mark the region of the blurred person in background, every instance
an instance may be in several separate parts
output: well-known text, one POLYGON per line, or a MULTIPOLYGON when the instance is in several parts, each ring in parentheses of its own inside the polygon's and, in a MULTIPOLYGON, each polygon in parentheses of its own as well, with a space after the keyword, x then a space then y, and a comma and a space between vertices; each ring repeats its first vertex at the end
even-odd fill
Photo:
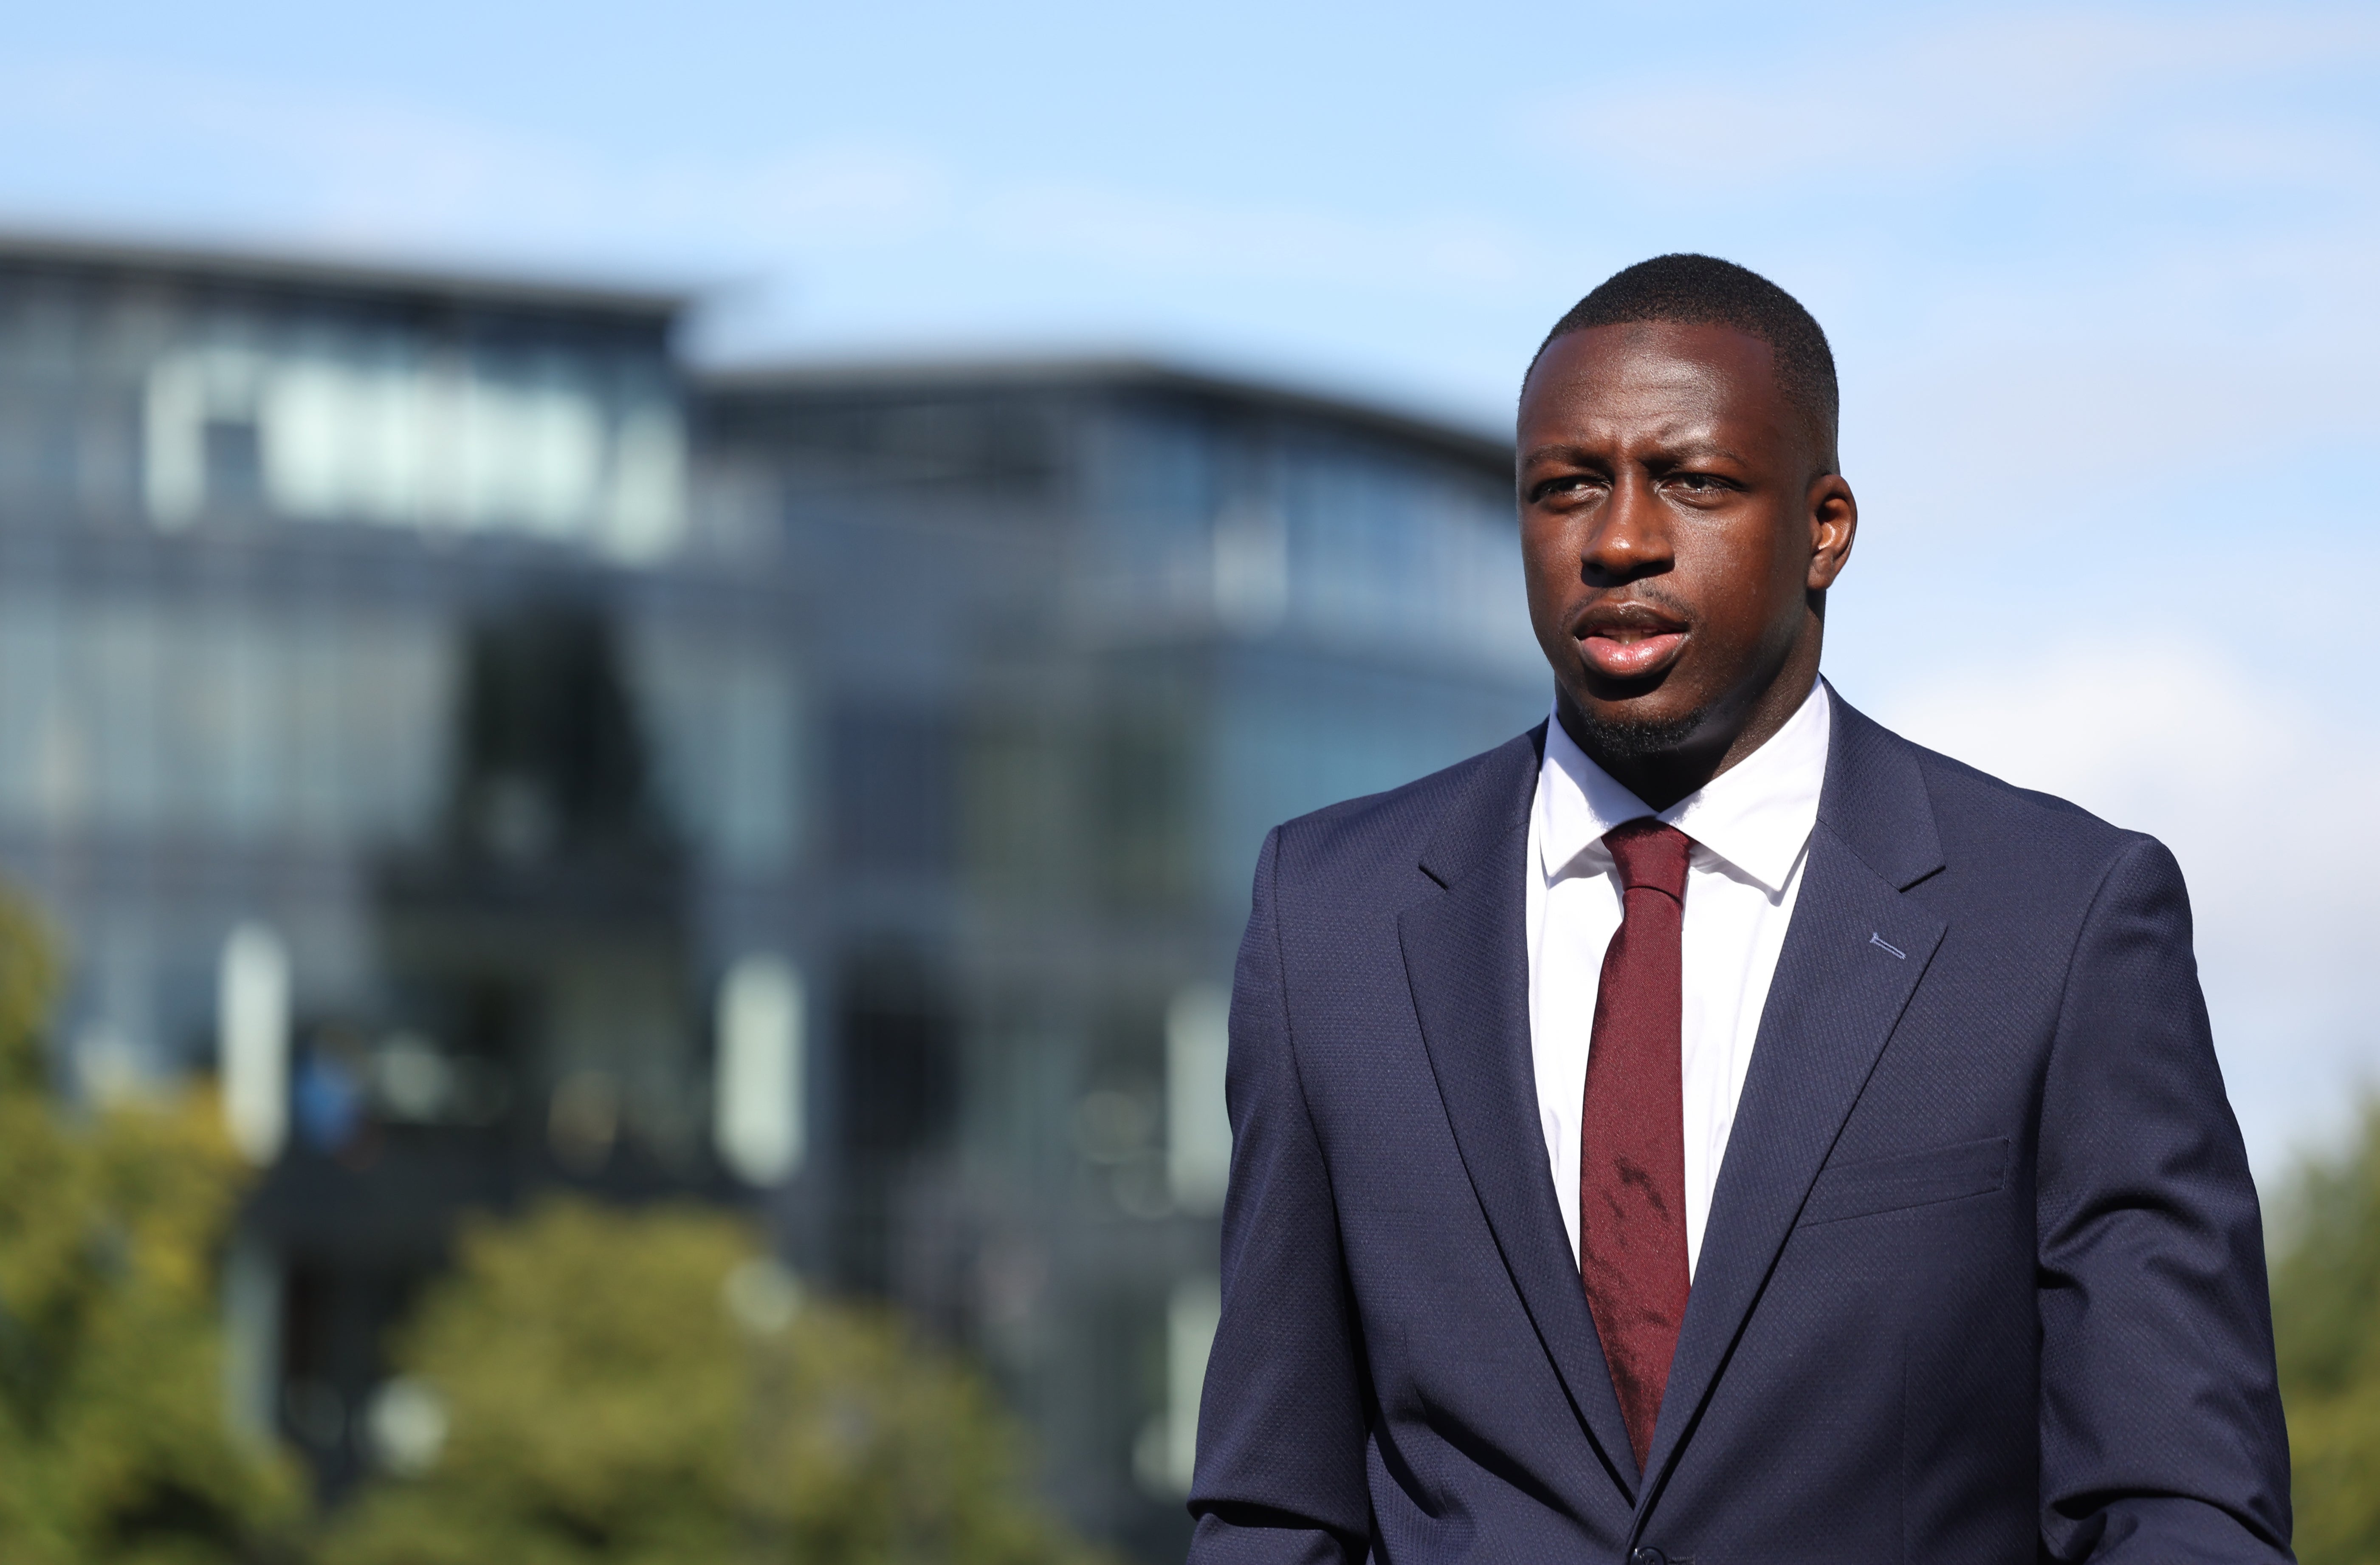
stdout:
POLYGON ((2256 1197, 2207 1033, 2180 869, 2161 844, 1917 748, 1861 715, 1818 678, 1826 599, 1852 552, 1857 505, 1838 467, 1835 365, 1818 324, 1773 283, 1706 256, 1663 256, 1615 275, 1557 324, 1526 376, 1518 418, 1519 502, 1532 621, 1556 677, 1551 720, 1500 748, 1402 789, 1288 822, 1263 845, 1232 1004, 1228 1097, 1236 1141, 1224 1227, 1222 1312, 1201 1407, 1193 1561, 1376 1560, 2287 1560, 2288 1475, 2256 1197))

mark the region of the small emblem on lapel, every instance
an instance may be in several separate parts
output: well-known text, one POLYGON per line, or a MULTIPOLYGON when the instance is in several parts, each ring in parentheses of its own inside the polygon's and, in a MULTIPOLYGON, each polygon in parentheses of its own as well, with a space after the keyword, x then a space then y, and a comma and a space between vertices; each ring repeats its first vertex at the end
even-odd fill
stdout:
POLYGON ((1906 953, 1882 939, 1880 933, 1872 932, 1871 944, 1877 947, 1896 959, 1906 960, 1906 953))

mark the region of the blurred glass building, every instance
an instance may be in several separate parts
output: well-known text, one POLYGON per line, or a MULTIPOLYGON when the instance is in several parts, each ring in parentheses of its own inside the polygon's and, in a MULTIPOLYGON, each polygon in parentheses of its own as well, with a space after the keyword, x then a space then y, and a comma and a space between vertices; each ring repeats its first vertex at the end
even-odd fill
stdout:
POLYGON ((58 1033, 61 1073, 93 1094, 213 1070, 240 1143, 268 1171, 226 1266, 237 1413, 299 1443, 334 1495, 370 1464, 382 1340, 469 1209, 511 1207, 542 1188, 747 1202, 768 1216, 795 1265, 830 1286, 892 1300, 981 1357, 1037 1432, 1050 1493, 1081 1527, 1151 1559, 1178 1554, 1230 1141, 1221 1112, 1224 997, 1257 844, 1279 818, 1412 777, 1504 739, 1543 715, 1546 679, 1525 626, 1505 446, 1375 410, 1135 362, 871 365, 698 374, 673 357, 675 297, 20 238, 0 243, 0 865, 61 923, 76 980, 58 1033))

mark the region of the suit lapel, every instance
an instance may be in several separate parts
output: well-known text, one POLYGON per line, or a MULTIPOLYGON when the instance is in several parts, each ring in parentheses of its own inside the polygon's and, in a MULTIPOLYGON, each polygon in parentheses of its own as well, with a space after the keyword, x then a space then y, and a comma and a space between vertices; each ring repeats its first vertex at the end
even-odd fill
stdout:
POLYGON ((1523 1302, 1607 1471, 1624 1496, 1632 1492, 1636 1473, 1623 1422, 1564 1232, 1542 1139, 1531 1053, 1524 880, 1528 820, 1539 752, 1534 744, 1517 743, 1483 776, 1481 795, 1454 812, 1425 854, 1423 869, 1444 888, 1402 912, 1398 927, 1408 979, 1428 1056, 1463 1164, 1523 1302))
POLYGON ((1941 866, 1938 836, 1911 747, 1853 712, 1830 692, 1833 726, 1827 779, 1791 927, 1780 953, 1717 1186, 1685 1315, 1640 1495, 1639 1516, 1648 1509, 1722 1372, 1817 1174, 1947 928, 1903 891, 1941 866))

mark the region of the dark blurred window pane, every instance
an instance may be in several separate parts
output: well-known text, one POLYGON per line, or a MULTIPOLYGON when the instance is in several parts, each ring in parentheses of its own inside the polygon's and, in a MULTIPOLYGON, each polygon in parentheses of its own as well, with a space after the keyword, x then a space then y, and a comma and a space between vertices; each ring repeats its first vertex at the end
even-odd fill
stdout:
POLYGON ((1181 727, 1186 716, 1159 703, 1116 719, 1101 733, 1094 755, 1100 848, 1099 862, 1110 901, 1122 908, 1151 910, 1187 900, 1196 891, 1194 794, 1196 761, 1192 736, 1181 727))
POLYGON ((239 511, 261 509, 264 499, 261 446, 257 424, 251 420, 212 419, 206 422, 201 434, 208 500, 215 507, 239 511))
POLYGON ((835 858, 844 868, 866 872, 942 874, 953 867, 956 835, 955 759, 953 726, 944 715, 928 710, 854 706, 840 710, 832 720, 830 748, 832 838, 835 858))
POLYGON ((845 1184, 837 1209, 839 1267, 845 1285, 882 1292, 891 1285, 892 1235, 905 1175, 946 1145, 954 1128, 959 1099, 958 1041, 946 983, 939 968, 910 945, 888 942, 868 946, 844 959, 838 985, 839 1113, 845 1184))
POLYGON ((957 1100, 954 1028, 941 976, 921 954, 903 947, 872 948, 848 960, 843 975, 841 1018, 845 1085, 844 1132, 851 1149, 867 1162, 894 1161, 932 1150, 948 1135, 957 1100))

